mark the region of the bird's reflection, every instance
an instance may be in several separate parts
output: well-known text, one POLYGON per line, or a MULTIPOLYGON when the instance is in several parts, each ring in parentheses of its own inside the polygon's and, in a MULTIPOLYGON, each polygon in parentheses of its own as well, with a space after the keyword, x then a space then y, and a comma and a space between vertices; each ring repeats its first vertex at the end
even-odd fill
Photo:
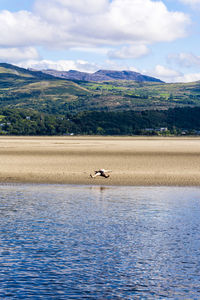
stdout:
POLYGON ((91 192, 95 195, 95 198, 96 202, 102 202, 104 201, 105 193, 112 188, 105 186, 91 186, 90 188, 91 192))

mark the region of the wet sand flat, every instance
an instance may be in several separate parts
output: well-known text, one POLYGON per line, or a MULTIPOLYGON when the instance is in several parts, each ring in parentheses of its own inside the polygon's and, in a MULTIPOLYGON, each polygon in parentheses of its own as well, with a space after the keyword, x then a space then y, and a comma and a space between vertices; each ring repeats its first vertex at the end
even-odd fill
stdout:
POLYGON ((179 185, 183 186, 200 185, 200 138, 157 138, 135 137, 79 137, 0 137, 0 157, 1 161, 0 178, 1 182, 54 183, 81 184, 116 185, 179 185), (100 168, 111 169, 112 171, 110 178, 106 179, 102 177, 98 177, 94 179, 90 178, 89 174, 100 168))

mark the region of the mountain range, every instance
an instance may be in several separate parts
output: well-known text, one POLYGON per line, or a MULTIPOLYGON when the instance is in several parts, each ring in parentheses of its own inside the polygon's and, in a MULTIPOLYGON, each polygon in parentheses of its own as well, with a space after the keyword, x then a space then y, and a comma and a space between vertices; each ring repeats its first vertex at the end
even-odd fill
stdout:
POLYGON ((100 70, 94 73, 89 73, 77 71, 75 70, 66 71, 46 70, 41 71, 46 74, 54 76, 60 78, 71 80, 91 81, 98 82, 106 81, 123 80, 128 80, 140 82, 162 82, 161 80, 156 78, 140 74, 141 73, 130 71, 125 71, 105 70, 100 70))

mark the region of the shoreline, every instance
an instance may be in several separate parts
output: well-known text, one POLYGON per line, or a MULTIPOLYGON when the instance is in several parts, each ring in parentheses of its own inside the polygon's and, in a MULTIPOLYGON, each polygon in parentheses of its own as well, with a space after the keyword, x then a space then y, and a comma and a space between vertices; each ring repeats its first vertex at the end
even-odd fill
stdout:
POLYGON ((9 186, 7 187, 28 186, 34 186, 38 187, 43 186, 53 186, 81 188, 98 189, 107 189, 124 188, 124 189, 129 188, 147 188, 151 189, 156 188, 172 188, 176 189, 180 188, 185 189, 183 188, 192 189, 194 188, 199 189, 200 185, 116 185, 96 184, 80 184, 60 183, 45 183, 39 182, 41 183, 29 182, 1 182, 0 180, 0 187, 9 186))
POLYGON ((71 137, 0 137, 0 156, 1 160, 0 177, 0 183, 22 183, 87 185, 100 186, 195 186, 200 186, 200 138, 196 137, 165 137, 87 137, 79 136, 71 137), (93 179, 88 176, 96 170, 101 168, 112 169, 111 177, 107 179, 101 177, 93 179))
POLYGON ((94 182, 95 181, 77 180, 63 180, 38 179, 35 178, 28 180, 24 178, 8 177, 10 178, 0 178, 0 185, 9 184, 32 184, 41 185, 39 184, 46 185, 63 185, 82 186, 86 186, 109 187, 118 187, 116 186, 123 187, 200 187, 200 181, 199 179, 194 181, 193 179, 187 178, 182 179, 184 180, 178 179, 174 180, 170 180, 167 178, 159 179, 158 181, 152 180, 148 180, 144 181, 143 179, 139 180, 130 181, 125 178, 123 178, 123 182, 118 182, 120 181, 113 180, 109 182, 98 181, 94 182))

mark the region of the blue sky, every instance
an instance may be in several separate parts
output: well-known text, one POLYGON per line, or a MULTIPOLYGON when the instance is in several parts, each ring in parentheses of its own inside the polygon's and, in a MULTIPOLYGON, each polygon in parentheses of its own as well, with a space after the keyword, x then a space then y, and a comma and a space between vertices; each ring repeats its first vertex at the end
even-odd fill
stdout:
POLYGON ((90 0, 0 0, 0 24, 1 28, 0 39, 0 62, 12 63, 26 68, 67 70, 72 69, 89 72, 94 72, 101 69, 131 70, 159 78, 167 82, 186 82, 200 80, 200 0, 90 0))
POLYGON ((0 0, 0 10, 6 10, 4 9, 14 12, 16 12, 20 10, 32 10, 32 8, 34 4, 34 0, 0 0))

